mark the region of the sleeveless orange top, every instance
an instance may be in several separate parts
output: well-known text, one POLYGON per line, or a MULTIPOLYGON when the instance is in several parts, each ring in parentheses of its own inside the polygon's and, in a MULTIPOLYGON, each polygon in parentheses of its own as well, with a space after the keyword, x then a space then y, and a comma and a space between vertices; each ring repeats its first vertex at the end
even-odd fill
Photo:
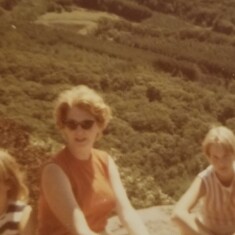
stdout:
MULTIPOLYGON (((80 160, 72 156, 68 149, 65 148, 57 154, 50 162, 57 164, 61 167, 69 179, 72 187, 73 192, 78 204, 83 212, 89 227, 95 232, 100 232, 104 230, 107 222, 107 220, 116 205, 113 191, 109 180, 108 165, 108 154, 102 151, 93 148, 90 160, 80 160)), ((43 194, 43 190, 42 190, 40 197, 38 211, 39 235, 71 235, 67 228, 59 221, 50 209, 43 194)))

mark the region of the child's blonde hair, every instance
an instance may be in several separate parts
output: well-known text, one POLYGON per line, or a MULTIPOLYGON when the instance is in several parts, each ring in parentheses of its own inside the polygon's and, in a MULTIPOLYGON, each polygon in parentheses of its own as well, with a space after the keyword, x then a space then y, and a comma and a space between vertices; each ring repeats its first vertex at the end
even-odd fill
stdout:
POLYGON ((0 148, 0 180, 5 183, 9 185, 8 198, 10 200, 20 200, 27 201, 28 199, 28 190, 25 184, 24 179, 24 175, 20 168, 19 164, 16 161, 6 150, 0 148))
POLYGON ((224 126, 216 126, 211 128, 205 137, 203 142, 202 145, 203 151, 206 156, 209 156, 210 154, 210 149, 211 145, 216 144, 218 144, 222 146, 225 150, 226 151, 230 153, 235 153, 235 136, 232 130, 224 126))
POLYGON ((63 128, 66 120, 67 113, 69 109, 70 108, 75 106, 83 109, 93 115, 100 126, 102 130, 104 130, 108 124, 111 118, 111 111, 110 107, 106 104, 101 96, 96 92, 90 88, 84 85, 80 85, 67 90, 66 90, 61 93, 56 101, 56 103, 54 113, 56 124, 58 128, 63 128))

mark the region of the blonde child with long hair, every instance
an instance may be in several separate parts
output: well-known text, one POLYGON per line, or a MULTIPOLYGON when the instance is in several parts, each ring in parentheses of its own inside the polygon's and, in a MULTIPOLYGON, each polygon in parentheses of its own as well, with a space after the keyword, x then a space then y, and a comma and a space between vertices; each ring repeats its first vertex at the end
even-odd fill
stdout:
POLYGON ((19 165, 13 157, 4 149, 0 149, 0 235, 34 235, 34 228, 32 216, 32 208, 27 204, 28 196, 28 190, 25 184, 24 180, 24 176, 20 169, 19 165))
POLYGON ((199 173, 189 188, 176 205, 172 217, 173 221, 178 225, 182 233, 188 235, 235 235, 235 156, 235 136, 233 132, 225 126, 217 126, 209 130, 202 144, 202 149, 210 165, 206 169, 199 173), (193 211, 200 199, 201 203, 201 207, 193 211))

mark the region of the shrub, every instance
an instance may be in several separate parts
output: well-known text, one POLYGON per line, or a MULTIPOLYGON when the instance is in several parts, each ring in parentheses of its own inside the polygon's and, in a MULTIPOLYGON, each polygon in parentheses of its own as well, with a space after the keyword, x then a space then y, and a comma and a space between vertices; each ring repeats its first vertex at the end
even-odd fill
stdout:
POLYGON ((165 58, 159 58, 153 62, 154 66, 155 67, 159 67, 163 70, 167 72, 170 72, 173 76, 178 75, 182 75, 189 80, 196 81, 194 80, 199 80, 202 76, 202 74, 199 67, 195 64, 191 62, 185 61, 182 60, 182 61, 174 59, 169 58, 163 59, 165 58))
POLYGON ((208 8, 198 7, 193 9, 188 16, 191 20, 193 20, 196 24, 208 26, 212 26, 213 24, 213 23, 218 16, 218 12, 216 10, 208 8))
POLYGON ((149 86, 146 91, 146 95, 150 103, 151 102, 156 100, 161 101, 161 91, 157 88, 153 86, 149 86))
POLYGON ((226 124, 227 127, 230 128, 235 132, 235 117, 234 117, 227 119, 225 124, 226 124))
POLYGON ((136 2, 120 0, 103 0, 103 8, 104 8, 109 11, 117 14, 124 17, 124 18, 135 21, 140 21, 151 16, 152 15, 151 11, 147 8, 136 3, 136 2))
POLYGON ((57 3, 63 6, 67 6, 72 4, 73 2, 73 0, 56 0, 56 4, 57 3))
POLYGON ((220 19, 216 21, 213 26, 213 30, 218 32, 230 35, 230 34, 234 33, 234 31, 235 29, 233 24, 229 21, 225 19, 220 19))
POLYGON ((0 8, 0 16, 2 16, 5 12, 5 11, 1 6, 0 8))
POLYGON ((234 117, 235 115, 234 104, 235 100, 235 96, 228 96, 230 95, 226 96, 221 100, 219 102, 220 104, 218 112, 217 110, 218 119, 221 123, 225 123, 226 121, 227 120, 234 117))
POLYGON ((199 41, 208 41, 209 37, 210 39, 211 33, 209 30, 195 29, 184 29, 180 31, 179 30, 179 35, 180 39, 184 40, 187 39, 197 39, 199 41))
POLYGON ((0 6, 6 10, 12 10, 12 8, 21 0, 1 0, 0 2, 0 6))
POLYGON ((54 2, 49 2, 51 3, 48 3, 47 7, 47 11, 50 12, 59 12, 61 8, 61 6, 60 6, 54 2))

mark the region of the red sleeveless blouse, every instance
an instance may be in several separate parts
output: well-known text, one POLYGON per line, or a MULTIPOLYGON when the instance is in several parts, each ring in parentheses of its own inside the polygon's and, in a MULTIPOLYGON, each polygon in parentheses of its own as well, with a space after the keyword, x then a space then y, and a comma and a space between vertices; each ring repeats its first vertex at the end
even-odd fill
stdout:
MULTIPOLYGON (((72 156, 68 149, 65 148, 57 154, 50 162, 59 165, 68 177, 72 187, 73 192, 79 206, 83 212, 89 227, 95 232, 100 232, 104 230, 109 216, 116 206, 115 201, 115 197, 110 183, 108 169, 108 154, 102 151, 93 148, 90 160, 80 160, 72 156)), ((45 198, 42 189, 41 192, 38 209, 39 235, 71 235, 67 228, 58 220, 51 210, 45 198)))

